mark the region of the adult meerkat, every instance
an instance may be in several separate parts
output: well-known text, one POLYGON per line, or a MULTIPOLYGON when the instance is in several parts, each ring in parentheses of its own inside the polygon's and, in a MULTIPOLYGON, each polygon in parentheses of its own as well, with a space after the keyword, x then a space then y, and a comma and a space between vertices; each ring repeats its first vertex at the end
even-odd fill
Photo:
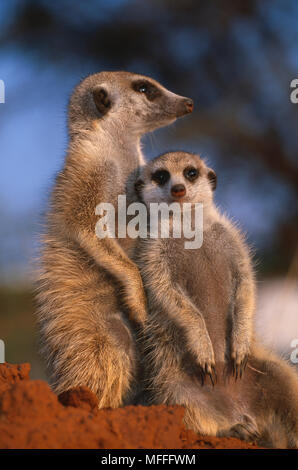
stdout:
POLYGON ((96 206, 101 202, 113 204, 116 208, 118 195, 126 194, 129 182, 137 170, 144 162, 140 147, 141 135, 171 123, 177 118, 193 111, 193 100, 173 94, 151 78, 127 72, 102 72, 85 78, 75 89, 70 99, 68 124, 70 140, 64 167, 58 175, 52 194, 47 218, 40 263, 41 267, 38 282, 38 319, 41 336, 42 351, 47 363, 50 381, 54 390, 59 393, 73 386, 85 385, 98 395, 100 407, 118 407, 128 398, 136 368, 136 362, 134 342, 128 318, 141 324, 146 316, 146 304, 141 278, 137 267, 128 257, 134 240, 109 238, 99 239, 94 231, 98 218, 95 213, 96 206))
MULTIPOLYGON (((151 203, 178 203, 179 207, 186 203, 203 203, 203 242, 201 248, 185 249, 186 238, 152 238, 140 239, 136 250, 135 259, 140 268, 147 296, 149 312, 142 339, 149 401, 153 403, 180 404, 186 407, 185 421, 187 426, 203 434, 234 436, 255 440, 264 445, 287 447, 295 447, 298 443, 298 380, 294 371, 285 363, 261 348, 256 342, 253 327, 253 319, 255 300, 255 282, 248 249, 240 232, 227 218, 220 214, 213 202, 213 192, 216 186, 216 174, 197 156, 189 153, 177 152, 164 155, 147 164, 135 185, 141 201, 149 208, 151 203), (217 373, 217 383, 213 388, 214 376, 212 370, 215 366, 217 373), (231 380, 231 373, 240 380, 231 380), (204 384, 206 373, 211 377, 204 384)), ((194 208, 191 216, 194 222, 194 208)))

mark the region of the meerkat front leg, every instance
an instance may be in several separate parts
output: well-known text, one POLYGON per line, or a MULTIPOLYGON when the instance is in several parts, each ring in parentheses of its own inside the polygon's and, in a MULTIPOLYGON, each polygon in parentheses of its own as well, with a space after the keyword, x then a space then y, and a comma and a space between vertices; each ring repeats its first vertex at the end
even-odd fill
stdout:
POLYGON ((247 363, 250 351, 252 337, 253 323, 253 316, 255 308, 255 287, 252 270, 248 258, 247 261, 242 262, 242 266, 238 267, 236 278, 235 302, 232 323, 231 350, 232 368, 232 372, 236 379, 239 377, 241 378, 247 363))
POLYGON ((155 311, 159 310, 166 312, 170 319, 183 330, 186 337, 189 352, 193 355, 201 371, 202 385, 204 382, 205 375, 209 375, 212 383, 216 380, 215 363, 213 347, 209 336, 203 316, 200 312, 183 291, 181 287, 173 283, 169 268, 167 264, 167 258, 163 256, 162 241, 155 242, 154 250, 150 248, 150 240, 144 240, 139 243, 141 245, 138 256, 138 262, 145 285, 148 292, 149 302, 155 311))
POLYGON ((80 245, 95 261, 100 266, 104 268, 116 278, 124 288, 123 300, 128 308, 131 320, 143 324, 147 316, 146 298, 142 280, 139 270, 135 263, 129 259, 116 240, 109 238, 99 240, 95 234, 86 230, 78 233, 77 238, 80 245))
POLYGON ((187 343, 186 348, 193 356, 200 369, 200 373, 202 384, 204 384, 205 375, 208 375, 213 385, 216 380, 215 361, 213 348, 206 326, 204 319, 199 310, 195 307, 187 296, 178 288, 170 287, 170 281, 167 281, 167 291, 161 294, 161 292, 154 294, 156 304, 155 309, 157 309, 159 304, 173 322, 177 324, 183 331, 185 335, 187 343))
POLYGON ((182 328, 185 333, 189 350, 194 357, 202 372, 202 385, 204 382, 205 375, 209 375, 212 385, 217 381, 215 366, 215 361, 213 348, 205 322, 202 314, 182 290, 180 287, 176 286, 178 290, 170 289, 168 290, 167 297, 165 301, 168 306, 167 311, 170 317, 182 328))
POLYGON ((130 319, 139 323, 143 323, 147 315, 146 304, 146 299, 140 273, 137 266, 127 255, 118 242, 116 238, 98 238, 96 231, 96 225, 98 221, 98 217, 96 213, 96 208, 99 203, 106 201, 113 201, 112 187, 120 181, 119 171, 113 162, 109 162, 107 166, 98 165, 94 164, 93 171, 89 170, 88 177, 80 192, 73 203, 71 217, 63 218, 62 223, 66 222, 65 227, 69 237, 75 241, 96 263, 99 267, 103 268, 117 280, 123 288, 124 292, 119 297, 128 308, 130 319), (99 175, 104 182, 99 193, 99 175), (90 198, 90 193, 95 195, 90 198))

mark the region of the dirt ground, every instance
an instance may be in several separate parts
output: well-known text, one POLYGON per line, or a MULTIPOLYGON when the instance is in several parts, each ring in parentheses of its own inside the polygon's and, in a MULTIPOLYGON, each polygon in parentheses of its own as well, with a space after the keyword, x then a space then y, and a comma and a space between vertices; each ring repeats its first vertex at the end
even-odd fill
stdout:
POLYGON ((85 387, 76 388, 57 396, 53 393, 46 382, 38 380, 31 381, 29 377, 30 369, 30 364, 13 365, 6 363, 0 365, 0 448, 12 449, 21 448, 60 448, 135 449, 139 448, 150 449, 165 449, 256 448, 255 444, 249 444, 233 438, 220 438, 200 436, 184 428, 183 422, 184 408, 177 406, 152 406, 148 407, 136 406, 129 406, 117 409, 108 409, 98 410, 96 396, 85 387))

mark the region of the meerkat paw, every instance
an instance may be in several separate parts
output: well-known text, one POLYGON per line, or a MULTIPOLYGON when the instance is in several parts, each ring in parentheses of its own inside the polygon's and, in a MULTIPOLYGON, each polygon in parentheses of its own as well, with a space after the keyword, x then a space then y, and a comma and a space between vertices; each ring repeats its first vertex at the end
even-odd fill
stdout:
POLYGON ((204 378, 207 376, 209 376, 211 382, 213 387, 217 382, 217 376, 216 371, 215 364, 206 364, 205 367, 203 379, 203 385, 204 383, 204 378))
POLYGON ((131 306, 130 309, 130 313, 131 319, 141 325, 145 325, 144 324, 147 318, 147 310, 146 305, 139 303, 139 304, 131 306))
POLYGON ((239 377, 241 379, 246 367, 249 357, 250 348, 248 342, 245 342, 238 344, 232 348, 231 355, 231 371, 236 381, 239 377))
POLYGON ((201 385, 204 385, 206 378, 208 375, 213 387, 217 381, 217 376, 215 366, 215 362, 213 348, 210 341, 210 343, 208 346, 203 346, 198 350, 195 351, 196 364, 199 368, 198 374, 201 381, 201 385))

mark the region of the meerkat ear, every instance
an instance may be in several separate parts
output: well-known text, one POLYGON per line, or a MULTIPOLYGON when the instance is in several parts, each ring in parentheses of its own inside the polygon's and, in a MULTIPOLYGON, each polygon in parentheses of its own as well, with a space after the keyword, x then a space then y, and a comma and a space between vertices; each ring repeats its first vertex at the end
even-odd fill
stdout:
POLYGON ((141 197, 142 188, 143 188, 145 184, 143 180, 140 177, 135 183, 135 190, 139 198, 140 197, 141 197))
POLYGON ((216 189, 217 185, 217 176, 215 172, 213 170, 209 169, 207 175, 207 177, 211 185, 212 190, 214 191, 216 189))
POLYGON ((104 88, 100 87, 93 90, 93 99, 96 106, 101 115, 102 115, 106 114, 111 107, 111 101, 107 92, 104 88))

